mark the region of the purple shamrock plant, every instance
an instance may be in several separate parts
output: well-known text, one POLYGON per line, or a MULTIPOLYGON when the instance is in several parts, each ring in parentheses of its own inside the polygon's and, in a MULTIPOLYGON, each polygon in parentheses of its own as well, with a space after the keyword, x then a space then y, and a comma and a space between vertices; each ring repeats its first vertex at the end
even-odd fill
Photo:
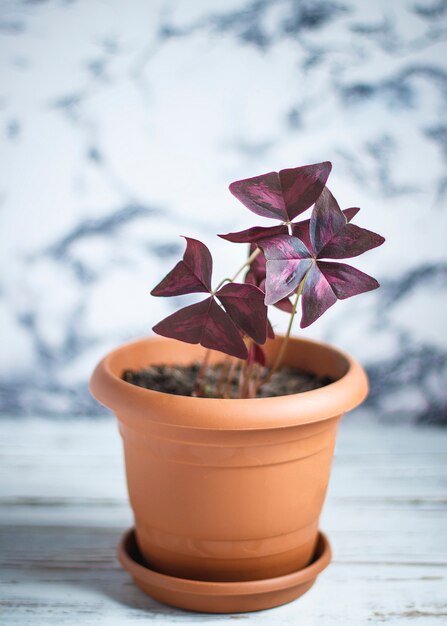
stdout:
POLYGON ((248 259, 232 278, 225 278, 213 290, 212 285, 212 257, 207 247, 200 241, 186 237, 186 248, 183 258, 151 292, 156 296, 177 296, 196 293, 207 293, 206 300, 182 308, 158 323, 152 330, 160 335, 203 346, 208 349, 198 375, 196 393, 201 396, 203 389, 202 381, 211 349, 221 351, 230 357, 222 368, 220 380, 212 394, 216 397, 227 397, 230 383, 239 367, 239 397, 255 397, 261 387, 281 365, 300 299, 302 308, 301 327, 306 327, 314 322, 337 301, 378 288, 379 284, 374 278, 338 260, 357 256, 382 244, 385 240, 380 235, 350 223, 360 209, 349 208, 342 211, 326 185, 331 168, 329 161, 267 174, 231 183, 230 190, 245 206, 258 215, 280 221, 280 225, 269 227, 256 226, 240 232, 219 236, 232 242, 250 244, 248 259), (274 305, 290 315, 288 327, 275 361, 269 370, 265 367, 266 359, 262 346, 274 333, 267 316, 268 305, 274 305), (310 219, 299 221, 293 220, 313 206, 310 219), (244 283, 235 281, 247 267, 244 283))

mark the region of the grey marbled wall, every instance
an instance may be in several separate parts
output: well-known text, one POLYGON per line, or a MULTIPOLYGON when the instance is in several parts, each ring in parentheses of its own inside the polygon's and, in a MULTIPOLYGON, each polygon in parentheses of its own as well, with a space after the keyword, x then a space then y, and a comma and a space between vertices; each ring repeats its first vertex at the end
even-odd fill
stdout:
MULTIPOLYGON (((2 414, 96 415, 102 411, 89 397, 85 383, 94 364, 106 350, 125 340, 149 333, 152 325, 179 303, 149 297, 149 290, 182 253, 181 233, 202 238, 219 258, 215 276, 243 258, 243 249, 217 239, 213 234, 251 226, 253 217, 226 191, 230 181, 263 172, 328 159, 334 162, 331 187, 343 206, 361 205, 358 223, 386 235, 387 245, 362 257, 355 265, 379 278, 383 289, 336 305, 304 335, 328 340, 352 352, 368 366, 373 387, 367 410, 383 419, 447 420, 447 252, 446 248, 447 142, 447 2, 440 0, 249 0, 10 1, 2 0, 0 4, 0 220, 1 244, 0 321, 2 352, 0 375, 2 414)), ((274 319, 277 329, 285 328, 280 312, 274 319)))

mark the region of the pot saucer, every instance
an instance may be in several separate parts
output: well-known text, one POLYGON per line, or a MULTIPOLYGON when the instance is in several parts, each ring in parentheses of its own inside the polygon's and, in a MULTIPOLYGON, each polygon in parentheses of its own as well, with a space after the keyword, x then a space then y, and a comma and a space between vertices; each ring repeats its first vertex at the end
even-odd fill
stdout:
POLYGON ((134 529, 130 529, 124 534, 118 548, 118 557, 121 564, 133 578, 137 586, 150 596, 163 603, 187 610, 212 613, 231 613, 255 611, 275 607, 291 601, 304 594, 313 584, 318 574, 326 568, 331 559, 331 548, 328 540, 323 533, 319 533, 316 551, 312 562, 304 568, 295 572, 278 577, 260 580, 237 582, 215 582, 187 579, 170 576, 154 571, 144 562, 137 545, 134 529))

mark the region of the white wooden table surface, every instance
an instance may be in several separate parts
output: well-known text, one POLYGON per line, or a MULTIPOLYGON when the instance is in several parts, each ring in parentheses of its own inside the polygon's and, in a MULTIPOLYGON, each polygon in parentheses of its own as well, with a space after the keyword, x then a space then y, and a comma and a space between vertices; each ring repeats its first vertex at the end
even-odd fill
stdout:
POLYGON ((233 615, 203 615, 179 611, 157 603, 140 592, 115 560, 115 548, 122 532, 133 522, 126 495, 120 440, 114 420, 0 420, 0 569, 0 624, 11 625, 90 625, 125 626, 137 624, 216 624, 237 619, 246 624, 313 625, 414 624, 424 626, 447 624, 447 429, 361 424, 351 415, 341 426, 330 487, 321 525, 331 539, 335 560, 306 595, 289 605, 258 613, 233 615))

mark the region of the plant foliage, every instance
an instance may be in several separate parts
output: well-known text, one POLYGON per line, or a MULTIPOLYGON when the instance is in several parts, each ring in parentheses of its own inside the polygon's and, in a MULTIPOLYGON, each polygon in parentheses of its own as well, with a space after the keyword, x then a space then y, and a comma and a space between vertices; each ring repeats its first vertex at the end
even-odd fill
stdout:
POLYGON ((355 257, 383 244, 384 238, 351 222, 360 209, 354 207, 342 210, 326 185, 332 167, 329 161, 265 174, 230 184, 230 192, 256 215, 280 222, 272 226, 254 226, 248 229, 219 236, 229 241, 249 244, 249 259, 232 279, 225 279, 213 291, 212 284, 213 261, 209 249, 200 241, 185 236, 186 248, 183 258, 152 291, 153 296, 179 296, 198 293, 208 294, 205 299, 178 310, 157 324, 153 330, 158 334, 223 352, 230 356, 246 359, 250 370, 256 364, 265 365, 265 353, 261 347, 274 333, 267 317, 267 305, 274 305, 294 317, 300 296, 302 309, 301 327, 308 327, 336 302, 377 288, 379 284, 374 278, 340 260, 355 257), (313 206, 310 218, 299 221, 295 219, 313 206), (246 267, 244 282, 235 281, 246 267))

